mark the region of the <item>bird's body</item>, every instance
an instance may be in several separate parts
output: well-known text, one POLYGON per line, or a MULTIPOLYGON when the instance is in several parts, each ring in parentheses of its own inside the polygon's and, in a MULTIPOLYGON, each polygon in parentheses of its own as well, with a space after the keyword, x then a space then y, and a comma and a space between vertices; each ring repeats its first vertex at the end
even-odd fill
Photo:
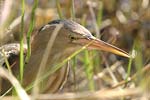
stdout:
MULTIPOLYGON (((97 49, 111 52, 122 56, 129 57, 128 53, 118 48, 93 37, 91 33, 89 31, 79 24, 73 21, 69 20, 55 20, 42 27, 37 33, 33 35, 33 39, 31 45, 31 56, 28 63, 25 65, 24 78, 23 85, 26 86, 27 86, 35 80, 42 60, 45 52, 45 49, 47 46, 54 30, 55 30, 57 26, 61 24, 62 26, 58 32, 58 33, 55 39, 54 38, 54 43, 52 43, 52 46, 50 52, 48 56, 48 60, 45 65, 42 73, 40 74, 43 75, 47 72, 47 71, 51 69, 61 62, 66 58, 72 54, 74 52, 83 46, 92 41, 93 41, 93 43, 89 45, 89 48, 97 49)), ((41 91, 44 92, 48 92, 53 93, 59 90, 62 85, 63 85, 65 80, 66 80, 66 75, 67 77, 69 67, 64 65, 63 67, 62 67, 54 73, 43 80, 42 79, 42 84, 44 84, 44 89, 42 86, 41 91)))

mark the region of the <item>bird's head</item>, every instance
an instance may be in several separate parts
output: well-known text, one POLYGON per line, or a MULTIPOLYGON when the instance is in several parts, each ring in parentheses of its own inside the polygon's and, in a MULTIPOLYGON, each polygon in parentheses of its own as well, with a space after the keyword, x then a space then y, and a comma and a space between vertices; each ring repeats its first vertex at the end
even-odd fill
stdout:
POLYGON ((35 45, 36 49, 36 51, 39 46, 39 45, 43 46, 43 50, 45 48, 43 44, 46 44, 52 35, 52 34, 58 25, 59 27, 60 23, 62 26, 58 32, 58 33, 55 39, 56 42, 53 44, 57 49, 62 50, 70 48, 75 48, 83 46, 89 43, 89 42, 93 42, 87 47, 91 49, 96 49, 106 51, 122 56, 126 57, 130 57, 129 54, 124 51, 123 50, 116 47, 101 40, 96 38, 85 28, 81 25, 73 21, 69 20, 54 20, 41 28, 37 34, 35 35, 33 43, 35 45), (40 40, 41 37, 44 40, 40 40), (39 43, 36 43, 37 42, 39 43))

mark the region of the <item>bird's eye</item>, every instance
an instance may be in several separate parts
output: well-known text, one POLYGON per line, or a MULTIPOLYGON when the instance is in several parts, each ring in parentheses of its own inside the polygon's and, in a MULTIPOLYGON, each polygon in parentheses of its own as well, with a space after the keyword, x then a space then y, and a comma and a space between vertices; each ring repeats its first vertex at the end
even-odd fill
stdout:
POLYGON ((75 40, 76 38, 73 36, 69 35, 69 37, 71 40, 75 40))
POLYGON ((72 36, 71 38, 70 36, 71 40, 74 40, 76 38, 72 36))

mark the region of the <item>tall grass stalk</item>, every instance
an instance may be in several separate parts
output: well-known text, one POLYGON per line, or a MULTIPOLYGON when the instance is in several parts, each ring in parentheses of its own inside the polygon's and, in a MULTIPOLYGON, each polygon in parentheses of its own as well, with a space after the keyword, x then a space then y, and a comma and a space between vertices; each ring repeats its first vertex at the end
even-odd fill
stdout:
POLYGON ((137 71, 139 74, 138 80, 141 82, 143 81, 141 81, 142 77, 142 71, 143 63, 142 50, 142 45, 141 41, 137 38, 136 40, 135 38, 135 44, 134 42, 135 46, 135 50, 137 51, 137 54, 134 61, 136 61, 134 63, 137 71))
POLYGON ((99 5, 97 17, 97 24, 99 28, 101 25, 102 19, 103 9, 103 5, 102 1, 99 1, 99 5))
POLYGON ((75 92, 77 88, 76 81, 76 73, 77 61, 77 57, 76 56, 72 58, 72 66, 73 74, 74 86, 74 90, 75 92))
MULTIPOLYGON (((103 17, 103 4, 102 1, 97 2, 99 3, 99 8, 98 9, 97 17, 95 18, 96 23, 95 23, 95 32, 97 32, 97 30, 96 30, 97 28, 96 27, 98 27, 98 31, 101 31, 99 30, 101 26, 101 23, 102 23, 102 17, 103 17)), ((99 72, 100 71, 101 58, 100 55, 101 55, 101 51, 93 50, 93 55, 96 55, 94 56, 94 60, 93 63, 94 63, 94 68, 95 68, 96 72, 99 72)), ((97 35, 97 38, 99 38, 102 37, 100 36, 100 32, 96 33, 99 34, 99 35, 97 35)), ((93 19, 94 20, 94 19, 93 19)), ((94 22, 94 21, 93 21, 94 22)))
MULTIPOLYGON (((93 59, 91 59, 90 53, 93 53, 91 51, 85 50, 84 49, 84 54, 83 61, 82 61, 84 65, 83 66, 85 70, 84 70, 86 74, 86 76, 89 82, 88 86, 90 90, 94 90, 95 87, 94 86, 93 73, 94 69, 93 71, 94 67, 93 69, 94 65, 93 64, 93 59)), ((83 16, 82 21, 83 22, 81 22, 84 27, 86 24, 86 16, 83 16)))
POLYGON ((85 50, 84 55, 85 55, 84 58, 84 67, 86 75, 88 79, 89 83, 88 82, 89 88, 90 90, 94 90, 94 86, 93 75, 93 70, 94 72, 93 68, 94 70, 93 60, 90 59, 92 58, 91 55, 92 52, 90 52, 87 50, 85 50))
POLYGON ((74 0, 71 0, 71 12, 70 10, 71 14, 71 19, 74 20, 75 20, 75 11, 74 0))
POLYGON ((34 4, 32 10, 31 17, 31 21, 29 27, 29 29, 27 33, 27 38, 26 36, 27 40, 27 48, 28 46, 27 51, 27 56, 26 61, 28 62, 29 59, 31 54, 31 34, 34 28, 35 22, 35 11, 37 7, 38 3, 38 0, 34 0, 34 4))
POLYGON ((21 16, 22 14, 21 21, 21 27, 20 40, 20 82, 22 83, 23 78, 24 64, 24 51, 23 46, 24 42, 23 38, 24 30, 24 20, 25 6, 25 1, 23 0, 21 2, 22 8, 22 12, 21 16))
MULTIPOLYGON (((95 86, 93 78, 94 74, 94 70, 95 68, 97 73, 100 69, 100 67, 99 69, 100 65, 101 61, 100 63, 101 59, 100 58, 100 54, 99 52, 101 51, 92 50, 94 51, 89 51, 85 50, 85 58, 84 56, 85 62, 84 60, 85 71, 87 75, 87 77, 89 81, 89 88, 90 90, 94 90, 95 86)), ((102 2, 99 3, 101 4, 99 9, 98 11, 98 15, 96 15, 95 14, 93 10, 92 6, 89 5, 89 8, 91 15, 95 30, 97 38, 100 38, 99 30, 102 20, 102 9, 103 5, 102 7, 102 2), (97 16, 97 18, 95 17, 97 16)))
POLYGON ((133 58, 131 56, 128 63, 127 75, 125 80, 128 81, 128 79, 130 76, 132 63, 133 58))
POLYGON ((63 19, 63 15, 61 11, 61 7, 59 1, 60 0, 56 0, 56 5, 58 14, 60 19, 63 19))

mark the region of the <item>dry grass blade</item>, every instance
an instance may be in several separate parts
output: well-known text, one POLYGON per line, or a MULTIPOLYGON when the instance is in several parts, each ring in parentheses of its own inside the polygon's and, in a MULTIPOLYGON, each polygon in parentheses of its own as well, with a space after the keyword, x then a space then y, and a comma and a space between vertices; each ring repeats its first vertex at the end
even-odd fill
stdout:
POLYGON ((45 50, 45 52, 43 56, 42 60, 40 64, 39 70, 36 78, 35 85, 36 85, 33 91, 34 94, 34 91, 36 95, 37 94, 39 90, 38 87, 38 85, 37 85, 39 77, 41 77, 41 73, 42 74, 44 69, 45 69, 48 58, 51 51, 51 49, 53 45, 57 35, 60 29, 62 28, 63 24, 59 24, 61 25, 56 26, 55 30, 53 32, 51 37, 48 42, 47 46, 45 50))
POLYGON ((0 3, 4 3, 2 4, 3 8, 0 8, 3 10, 0 10, 4 12, 2 13, 0 12, 1 13, 0 16, 1 14, 0 19, 0 25, 4 25, 6 22, 9 15, 11 11, 12 3, 13 5, 13 0, 7 0, 3 1, 0 1, 0 3))
MULTIPOLYGON (((135 79, 139 74, 140 73, 136 73, 132 76, 131 77, 131 78, 126 79, 128 80, 124 80, 120 82, 116 85, 115 85, 112 87, 111 88, 113 89, 125 84, 135 79)), ((142 69, 142 73, 145 73, 150 70, 150 64, 148 64, 142 69)))
MULTIPOLYGON (((124 97, 139 98, 137 97, 141 98, 142 97, 142 93, 141 89, 137 88, 130 89, 129 88, 125 89, 120 91, 121 90, 102 90, 94 92, 86 92, 76 93, 72 93, 56 94, 39 94, 36 99, 41 100, 114 100, 124 97)), ((16 99, 16 97, 6 97, 2 100, 9 100, 16 99)))
POLYGON ((38 99, 42 99, 57 100, 100 100, 102 99, 107 100, 111 99, 112 100, 116 100, 116 99, 129 96, 133 98, 133 97, 137 97, 141 95, 142 93, 142 91, 140 89, 136 88, 134 89, 125 89, 120 91, 118 90, 102 90, 94 92, 89 92, 73 93, 66 93, 62 94, 48 95, 50 94, 39 95, 38 99))
POLYGON ((18 95, 21 100, 30 100, 29 96, 27 94, 21 86, 17 79, 10 73, 5 69, 1 66, 0 67, 0 76, 9 80, 12 85, 14 86, 16 91, 18 95))
MULTIPOLYGON (((97 80, 104 77, 106 74, 107 72, 108 74, 108 70, 106 69, 103 70, 103 71, 94 76, 94 79, 97 80)), ((118 60, 117 62, 110 66, 110 70, 115 71, 121 64, 120 60, 119 62, 118 60)))
POLYGON ((4 37, 8 35, 4 34, 3 35, 4 29, 5 31, 8 23, 8 19, 10 15, 11 11, 12 3, 13 5, 13 0, 3 0, 5 1, 1 0, 0 1, 0 46, 4 41, 4 37))

